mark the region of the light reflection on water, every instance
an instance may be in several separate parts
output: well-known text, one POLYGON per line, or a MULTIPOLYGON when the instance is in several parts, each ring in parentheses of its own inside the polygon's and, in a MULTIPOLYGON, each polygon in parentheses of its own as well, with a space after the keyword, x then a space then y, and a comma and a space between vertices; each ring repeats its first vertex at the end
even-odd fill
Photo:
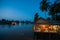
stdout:
POLYGON ((33 24, 19 24, 21 25, 18 24, 16 25, 0 25, 0 38, 6 39, 8 37, 20 38, 21 40, 21 36, 23 38, 24 37, 25 38, 29 37, 30 38, 31 37, 32 39, 33 35, 33 24))

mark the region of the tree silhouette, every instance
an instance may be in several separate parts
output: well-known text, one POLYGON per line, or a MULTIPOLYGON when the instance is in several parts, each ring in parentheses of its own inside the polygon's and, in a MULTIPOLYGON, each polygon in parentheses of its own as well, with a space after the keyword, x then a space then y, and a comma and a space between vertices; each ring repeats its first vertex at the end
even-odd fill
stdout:
POLYGON ((37 12, 34 17, 34 22, 36 22, 37 21, 39 16, 37 12))
POLYGON ((52 17, 52 19, 57 20, 58 20, 57 17, 60 12, 60 1, 58 0, 57 0, 53 3, 55 4, 52 4, 50 10, 49 11, 49 15, 53 16, 52 17))
POLYGON ((42 0, 40 3, 40 10, 45 11, 45 18, 46 16, 46 10, 47 12, 50 6, 50 2, 49 2, 46 0, 42 0))
POLYGON ((3 22, 7 20, 3 19, 2 19, 3 22))
POLYGON ((43 0, 40 2, 40 10, 45 11, 45 16, 46 16, 46 12, 48 12, 50 16, 51 15, 53 20, 58 20, 59 18, 58 16, 60 16, 60 0, 55 0, 53 4, 50 4, 50 2, 48 0, 43 0), (59 15, 58 15, 59 14, 59 15))

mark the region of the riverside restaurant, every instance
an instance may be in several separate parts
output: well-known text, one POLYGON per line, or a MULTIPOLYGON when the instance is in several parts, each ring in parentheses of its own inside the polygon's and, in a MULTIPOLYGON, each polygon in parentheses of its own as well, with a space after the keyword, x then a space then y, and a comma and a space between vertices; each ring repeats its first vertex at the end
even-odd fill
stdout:
POLYGON ((49 33, 56 33, 60 32, 60 22, 59 21, 47 20, 46 20, 42 18, 40 18, 34 25, 34 32, 39 33, 37 32, 49 33))

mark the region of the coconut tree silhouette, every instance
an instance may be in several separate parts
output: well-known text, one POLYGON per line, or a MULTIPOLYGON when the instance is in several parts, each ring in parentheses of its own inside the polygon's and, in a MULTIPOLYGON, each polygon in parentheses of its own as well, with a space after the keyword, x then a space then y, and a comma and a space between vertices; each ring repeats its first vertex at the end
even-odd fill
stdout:
POLYGON ((47 0, 42 0, 40 3, 40 11, 41 9, 44 13, 45 11, 45 18, 46 16, 46 12, 50 13, 48 14, 52 16, 52 20, 57 20, 59 19, 58 15, 59 17, 60 15, 60 0, 55 0, 53 4, 50 4, 52 3, 47 0), (57 18, 58 18, 58 19, 57 19, 57 18))
POLYGON ((49 2, 46 0, 42 0, 40 3, 40 10, 44 11, 45 13, 45 18, 46 16, 46 10, 47 12, 50 6, 50 2, 49 2))
POLYGON ((52 17, 52 19, 57 20, 58 13, 59 15, 60 13, 60 1, 58 0, 57 0, 53 3, 55 4, 52 4, 50 10, 49 11, 49 15, 53 16, 52 17))

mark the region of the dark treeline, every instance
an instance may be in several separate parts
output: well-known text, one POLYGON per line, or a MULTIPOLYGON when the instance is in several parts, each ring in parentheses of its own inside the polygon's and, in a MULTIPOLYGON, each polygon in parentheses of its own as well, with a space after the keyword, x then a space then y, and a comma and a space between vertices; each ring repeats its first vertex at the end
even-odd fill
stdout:
POLYGON ((16 24, 23 23, 21 24, 27 23, 25 24, 30 24, 28 23, 32 24, 33 22, 26 20, 27 21, 23 21, 13 20, 9 20, 3 19, 1 20, 0 21, 0 25, 7 24, 12 24, 12 22, 16 22, 16 24))
POLYGON ((1 25, 6 24, 12 24, 12 22, 16 22, 19 23, 19 21, 10 20, 2 19, 1 21, 0 19, 0 24, 3 24, 1 25))
POLYGON ((10 21, 3 19, 1 21, 0 19, 0 24, 11 24, 11 21, 10 21))

